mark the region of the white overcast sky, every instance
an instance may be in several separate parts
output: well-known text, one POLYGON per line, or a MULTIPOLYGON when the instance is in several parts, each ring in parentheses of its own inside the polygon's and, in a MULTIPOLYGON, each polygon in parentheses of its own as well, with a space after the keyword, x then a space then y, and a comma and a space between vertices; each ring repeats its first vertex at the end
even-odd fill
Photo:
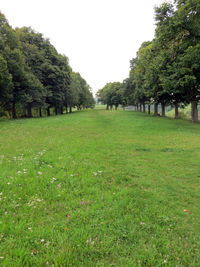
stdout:
POLYGON ((136 56, 136 53, 143 41, 153 40, 155 27, 154 14, 154 6, 159 5, 165 0, 56 0, 0 0, 0 10, 6 17, 12 27, 30 26, 35 30, 42 33, 45 37, 49 38, 51 42, 56 48, 58 52, 67 56, 74 71, 79 72, 92 88, 94 93, 103 87, 107 82, 120 81, 128 77, 130 59, 136 56))

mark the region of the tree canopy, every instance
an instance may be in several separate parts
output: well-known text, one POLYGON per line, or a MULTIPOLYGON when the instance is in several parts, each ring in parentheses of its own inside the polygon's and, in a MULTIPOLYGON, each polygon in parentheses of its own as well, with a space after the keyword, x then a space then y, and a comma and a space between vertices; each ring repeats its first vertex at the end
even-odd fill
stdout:
POLYGON ((42 114, 50 115, 53 110, 56 115, 63 112, 64 107, 67 113, 72 111, 72 106, 79 109, 93 107, 94 105, 94 100, 91 92, 91 88, 79 73, 74 73, 70 67, 68 58, 64 55, 59 54, 55 48, 48 39, 44 38, 42 34, 26 27, 13 29, 9 24, 4 15, 0 12, 0 108, 9 114, 11 118, 24 117, 32 117, 33 113, 42 116, 42 114))
MULTIPOLYGON (((158 103, 162 108, 162 116, 165 116, 165 105, 175 106, 175 117, 178 118, 178 108, 183 107, 191 103, 191 115, 193 123, 198 121, 198 106, 200 98, 200 76, 199 78, 200 69, 200 4, 199 0, 175 0, 173 4, 166 2, 155 8, 155 18, 156 24, 155 37, 152 41, 144 42, 139 49, 136 57, 130 61, 130 69, 129 77, 123 81, 123 88, 121 103, 125 103, 140 106, 140 110, 145 111, 145 106, 153 104, 155 116, 158 114, 158 103)), ((113 93, 113 87, 108 84, 96 94, 104 104, 110 105, 110 97, 113 93)))

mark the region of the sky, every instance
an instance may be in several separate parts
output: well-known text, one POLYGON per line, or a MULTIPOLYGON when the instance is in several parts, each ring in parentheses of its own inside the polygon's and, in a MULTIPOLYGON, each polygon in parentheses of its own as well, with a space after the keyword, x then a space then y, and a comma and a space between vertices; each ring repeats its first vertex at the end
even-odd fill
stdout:
POLYGON ((160 5, 165 0, 56 0, 0 0, 0 10, 6 17, 13 28, 17 27, 30 26, 36 31, 42 33, 55 47, 59 53, 64 54, 69 58, 69 62, 74 72, 79 72, 91 87, 94 94, 108 82, 121 81, 128 77, 129 71, 130 61, 136 54, 141 44, 145 41, 150 41, 153 39, 155 30, 154 11, 154 7, 160 5))

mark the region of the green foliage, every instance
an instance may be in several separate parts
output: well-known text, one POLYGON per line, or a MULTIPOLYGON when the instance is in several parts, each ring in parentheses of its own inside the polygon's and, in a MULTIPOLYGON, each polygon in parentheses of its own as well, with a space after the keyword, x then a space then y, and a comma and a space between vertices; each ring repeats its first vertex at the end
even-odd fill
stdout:
POLYGON ((5 107, 12 99, 12 88, 13 86, 12 81, 12 77, 9 73, 6 60, 5 60, 1 54, 0 55, 0 106, 5 107))
POLYGON ((42 34, 26 27, 14 29, 10 27, 4 15, 0 12, 0 69, 1 73, 0 82, 1 86, 0 97, 0 104, 5 110, 12 114, 13 118, 24 116, 32 117, 33 109, 39 109, 41 117, 43 113, 42 110, 46 109, 49 116, 50 114, 50 108, 54 108, 56 115, 58 112, 63 113, 63 107, 66 106, 66 112, 68 112, 68 105, 70 108, 70 112, 72 107, 83 108, 94 107, 94 100, 89 86, 83 78, 78 73, 81 86, 80 90, 70 83, 73 79, 72 71, 69 65, 68 58, 64 55, 59 54, 49 40, 44 38, 42 34))
POLYGON ((118 82, 112 82, 114 83, 109 83, 102 89, 97 92, 97 96, 99 100, 100 101, 104 104, 106 104, 108 108, 110 106, 112 110, 112 106, 114 105, 116 110, 121 103, 122 105, 124 104, 123 97, 124 90, 124 86, 122 83, 118 82))
MULTIPOLYGON (((199 46, 200 40, 200 5, 199 0, 176 0, 173 4, 166 2, 160 6, 155 8, 155 15, 156 25, 155 38, 150 42, 144 42, 138 51, 137 56, 130 61, 131 70, 128 78, 123 81, 124 87, 122 97, 122 102, 128 105, 130 104, 142 107, 145 112, 145 104, 155 104, 155 115, 157 115, 157 108, 160 103, 162 107, 162 116, 165 116, 165 105, 175 106, 175 117, 178 118, 178 108, 187 105, 191 102, 191 115, 193 123, 198 121, 198 105, 200 98, 200 79, 199 75, 200 71, 200 50, 199 46)), ((99 91, 100 97, 103 103, 111 103, 112 88, 109 84, 99 91)))
POLYGON ((91 90, 89 86, 79 73, 72 72, 71 74, 71 78, 70 87, 67 96, 68 101, 67 104, 68 105, 71 107, 77 107, 78 109, 87 108, 93 108, 95 103, 92 95, 91 90))

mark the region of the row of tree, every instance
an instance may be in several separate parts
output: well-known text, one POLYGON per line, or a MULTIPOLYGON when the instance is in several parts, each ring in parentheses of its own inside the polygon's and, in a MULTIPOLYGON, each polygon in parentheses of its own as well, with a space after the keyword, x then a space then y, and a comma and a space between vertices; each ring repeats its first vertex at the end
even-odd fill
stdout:
POLYGON ((175 0, 173 4, 165 2, 159 7, 155 8, 156 29, 155 34, 155 38, 150 42, 144 42, 137 53, 137 56, 130 61, 131 67, 129 77, 116 87, 114 83, 109 83, 102 89, 98 91, 97 96, 102 102, 112 107, 117 99, 117 105, 135 105, 145 112, 145 108, 148 104, 148 111, 150 114, 150 105, 154 104, 154 114, 158 115, 158 106, 160 103, 162 116, 165 116, 165 106, 174 106, 175 110, 175 117, 178 118, 179 114, 179 107, 183 107, 191 103, 191 115, 193 123, 198 121, 198 105, 200 98, 200 4, 199 0, 175 0))
POLYGON ((99 90, 96 95, 99 102, 100 101, 107 105, 107 109, 113 109, 113 105, 115 108, 116 111, 118 107, 121 104, 125 106, 126 103, 124 103, 124 89, 125 89, 122 83, 118 82, 114 82, 112 83, 108 83, 100 90, 99 90))
POLYGON ((72 107, 79 109, 86 108, 94 106, 94 101, 91 90, 89 86, 79 73, 73 72, 69 64, 67 57, 58 53, 55 48, 48 39, 44 38, 42 34, 26 27, 13 29, 8 23, 4 15, 0 12, 0 105, 1 113, 7 113, 12 118, 16 118, 22 116, 31 117, 37 112, 38 116, 45 114, 49 116, 52 110, 57 114, 63 114, 64 107, 67 113, 72 111, 72 107))

